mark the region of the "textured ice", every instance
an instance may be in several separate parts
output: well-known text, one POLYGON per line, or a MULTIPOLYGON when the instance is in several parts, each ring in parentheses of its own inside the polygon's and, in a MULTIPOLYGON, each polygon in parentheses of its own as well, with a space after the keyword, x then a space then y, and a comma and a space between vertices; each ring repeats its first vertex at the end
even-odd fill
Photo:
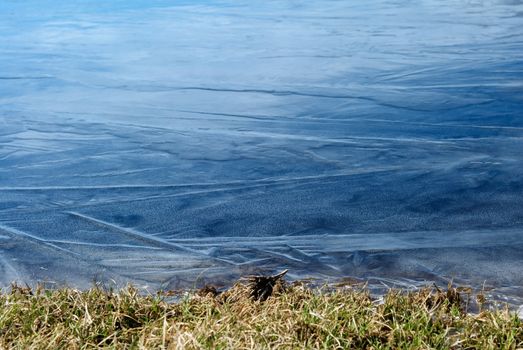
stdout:
POLYGON ((88 287, 94 281, 133 282, 152 289, 195 286, 211 281, 228 282, 245 273, 289 268, 291 278, 316 277, 327 279, 351 276, 381 282, 414 285, 428 281, 484 285, 511 297, 523 296, 523 36, 522 3, 511 1, 305 1, 91 1, 9 0, 0 2, 0 282, 44 282, 88 287))

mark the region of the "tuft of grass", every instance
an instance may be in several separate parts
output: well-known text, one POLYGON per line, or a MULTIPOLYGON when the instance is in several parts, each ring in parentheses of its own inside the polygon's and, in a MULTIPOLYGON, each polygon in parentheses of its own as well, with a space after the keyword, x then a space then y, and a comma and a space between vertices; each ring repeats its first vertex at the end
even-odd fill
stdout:
POLYGON ((490 311, 484 310, 476 314, 467 313, 466 306, 459 290, 451 287, 444 291, 434 287, 411 292, 391 291, 381 299, 374 299, 365 288, 311 288, 301 284, 287 285, 280 280, 272 287, 272 295, 263 302, 253 300, 250 286, 239 283, 226 292, 218 293, 213 287, 186 295, 176 302, 168 302, 167 293, 155 295, 142 295, 132 285, 116 292, 95 288, 84 291, 69 289, 53 290, 22 288, 15 285, 0 294, 0 348, 30 349, 92 349, 96 348, 235 349, 275 348, 284 349, 494 349, 523 349, 523 322, 507 309, 490 311))

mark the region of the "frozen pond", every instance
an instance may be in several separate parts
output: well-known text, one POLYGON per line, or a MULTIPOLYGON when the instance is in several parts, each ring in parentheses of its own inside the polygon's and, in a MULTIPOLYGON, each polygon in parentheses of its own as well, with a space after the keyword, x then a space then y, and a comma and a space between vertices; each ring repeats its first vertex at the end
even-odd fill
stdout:
POLYGON ((328 279, 350 276, 408 284, 452 279, 460 283, 489 286, 508 295, 523 296, 523 117, 523 2, 518 0, 438 1, 176 1, 158 0, 102 1, 2 0, 0 8, 0 281, 65 283, 86 288, 94 280, 136 283, 153 289, 195 286, 210 281, 229 281, 247 273, 288 268, 293 279, 310 276, 328 279))

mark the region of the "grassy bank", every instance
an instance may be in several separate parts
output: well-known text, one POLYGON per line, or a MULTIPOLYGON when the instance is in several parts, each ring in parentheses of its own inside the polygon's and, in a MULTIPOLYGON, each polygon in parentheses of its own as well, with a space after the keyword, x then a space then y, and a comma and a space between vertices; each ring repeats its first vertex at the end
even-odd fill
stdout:
POLYGON ((165 295, 143 296, 132 287, 116 292, 95 288, 84 292, 71 289, 47 290, 15 287, 0 294, 0 348, 26 348, 68 349, 105 347, 114 348, 229 348, 233 349, 252 348, 356 348, 371 349, 392 348, 415 349, 429 348, 446 349, 512 349, 523 348, 523 322, 507 311, 488 311, 472 314, 466 313, 466 298, 455 289, 444 291, 433 288, 410 293, 390 292, 381 300, 374 300, 365 289, 349 289, 319 290, 300 285, 286 286, 276 285, 273 295, 263 302, 252 300, 252 292, 247 286, 238 284, 229 291, 219 294, 210 289, 181 297, 180 302, 165 302, 165 295))

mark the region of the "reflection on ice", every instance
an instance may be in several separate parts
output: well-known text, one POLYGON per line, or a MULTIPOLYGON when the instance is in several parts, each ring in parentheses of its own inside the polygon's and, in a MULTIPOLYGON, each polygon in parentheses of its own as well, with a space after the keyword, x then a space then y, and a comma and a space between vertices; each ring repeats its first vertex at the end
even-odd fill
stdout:
POLYGON ((291 277, 337 278, 349 276, 411 284, 450 280, 478 286, 486 283, 506 294, 522 296, 523 230, 523 118, 523 48, 520 3, 494 1, 468 5, 449 1, 360 3, 331 1, 287 2, 230 2, 114 1, 104 5, 80 0, 63 3, 26 0, 0 3, 0 205, 0 239, 2 283, 43 281, 87 286, 95 279, 120 283, 131 281, 154 288, 189 287, 209 281, 229 281, 249 271, 289 268, 291 277))

